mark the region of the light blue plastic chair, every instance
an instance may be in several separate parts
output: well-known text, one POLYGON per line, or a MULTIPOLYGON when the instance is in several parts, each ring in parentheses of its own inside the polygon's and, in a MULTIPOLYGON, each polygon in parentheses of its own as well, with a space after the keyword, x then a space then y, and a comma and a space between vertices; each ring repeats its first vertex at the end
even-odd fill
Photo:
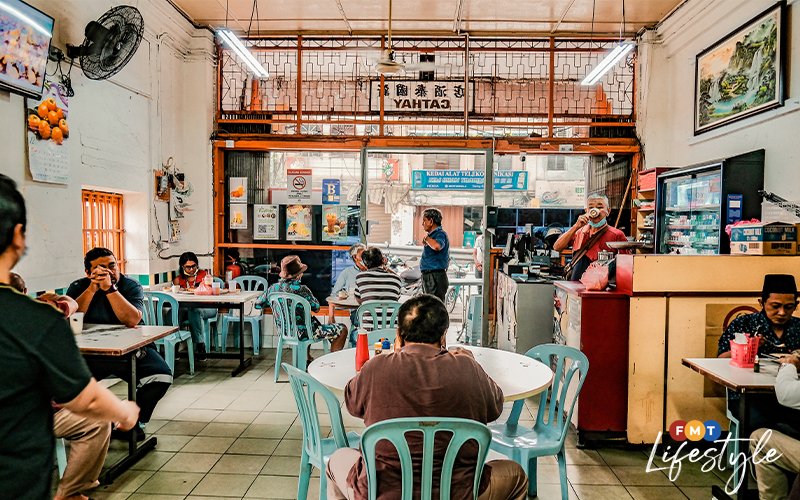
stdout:
POLYGON ((397 332, 397 328, 381 328, 383 329, 378 329, 367 332, 369 346, 371 347, 377 342, 384 338, 388 339, 391 342, 392 346, 394 345, 397 332))
POLYGON ((67 464, 67 458, 65 446, 65 442, 63 438, 56 438, 55 443, 55 448, 58 470, 59 478, 63 478, 64 472, 66 468, 67 464))
POLYGON ((397 328, 397 315, 402 304, 398 301, 378 300, 372 300, 366 301, 359 306, 356 312, 358 323, 362 329, 365 322, 365 318, 368 314, 372 321, 372 329, 397 328))
MULTIPOLYGON (((169 326, 179 326, 178 312, 179 306, 178 301, 166 293, 151 291, 146 291, 144 295, 144 311, 143 318, 146 325, 169 326), (165 311, 168 304, 170 308, 169 312, 165 311), (167 314, 169 319, 164 319, 167 314)), ((165 360, 174 375, 175 348, 178 343, 186 341, 190 370, 190 374, 194 374, 194 351, 193 342, 190 330, 179 330, 175 333, 154 342, 157 345, 163 347, 165 360)))
MULTIPOLYGON (((268 288, 268 283, 267 279, 260 276, 248 275, 250 276, 240 276, 231 280, 240 288, 246 291, 261 291, 266 292, 268 288)), ((260 329, 263 313, 260 312, 255 315, 248 315, 244 317, 244 323, 251 325, 253 344, 253 349, 254 355, 258 355, 260 351, 260 341, 261 333, 260 329)), ((224 353, 226 349, 229 326, 232 324, 238 327, 239 321, 239 317, 231 313, 227 313, 222 316, 220 332, 221 339, 220 344, 224 353)), ((234 336, 234 344, 238 349, 239 345, 239 336, 234 336)))
POLYGON ((511 414, 506 423, 489 425, 492 435, 491 449, 503 454, 518 463, 526 470, 529 481, 528 496, 537 496, 537 457, 555 455, 558 461, 562 496, 562 500, 568 500, 568 487, 564 445, 574 407, 588 371, 589 363, 585 354, 575 348, 554 344, 543 344, 532 348, 525 355, 552 367, 551 358, 555 364, 553 381, 548 389, 541 393, 538 411, 533 429, 528 429, 518 425, 520 415, 525 403, 524 400, 515 401, 511 414), (574 393, 568 395, 568 389, 576 376, 574 393))
POLYGON ((292 365, 303 371, 307 370, 307 350, 309 346, 317 342, 323 342, 323 348, 325 352, 329 351, 328 342, 321 340, 313 340, 312 333, 311 307, 309 301, 299 295, 283 292, 276 292, 267 296, 272 310, 275 324, 275 330, 278 338, 276 352, 276 360, 274 381, 278 382, 284 347, 292 347, 292 365), (297 307, 301 309, 299 313, 309 337, 304 340, 298 337, 297 307))
POLYGON ((376 455, 375 448, 378 442, 384 440, 389 441, 397 451, 401 465, 402 489, 402 500, 412 500, 414 474, 421 474, 421 500, 431 500, 434 481, 433 475, 434 463, 434 440, 437 433, 443 433, 452 436, 442 461, 441 474, 439 480, 440 500, 449 500, 454 465, 458 454, 464 444, 470 441, 477 443, 478 450, 473 487, 473 499, 477 499, 482 472, 491 441, 491 432, 487 426, 476 421, 466 419, 437 417, 391 419, 376 423, 365 429, 361 438, 361 450, 366 470, 368 486, 368 500, 377 499, 376 455), (421 471, 414 470, 411 453, 406 440, 406 434, 422 434, 423 451, 421 471))
POLYGON ((297 499, 303 500, 307 498, 312 466, 320 470, 320 500, 325 500, 327 487, 326 466, 331 455, 340 448, 351 447, 357 449, 360 437, 358 433, 352 432, 346 433, 340 409, 340 403, 332 392, 310 375, 286 363, 282 363, 283 369, 287 372, 303 429, 303 446, 301 456, 297 499), (330 418, 332 438, 323 438, 319 417, 317 395, 322 397, 330 418))

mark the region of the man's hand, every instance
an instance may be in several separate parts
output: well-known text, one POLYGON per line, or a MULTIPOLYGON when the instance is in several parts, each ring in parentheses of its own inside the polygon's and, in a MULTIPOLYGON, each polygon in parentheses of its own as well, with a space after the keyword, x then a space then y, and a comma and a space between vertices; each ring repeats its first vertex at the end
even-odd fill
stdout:
POLYGON ((90 278, 93 285, 101 290, 106 291, 112 286, 111 274, 109 270, 99 267, 92 271, 90 278))
POLYGON ((589 223, 589 218, 587 214, 583 214, 578 217, 578 218, 575 224, 573 225, 577 228, 580 228, 584 226, 589 223))
POLYGON ((474 359, 474 355, 473 354, 470 350, 460 347, 449 348, 449 352, 454 355, 464 355, 469 356, 469 357, 474 359))
POLYGON ((140 409, 135 402, 129 401, 121 401, 122 407, 122 417, 119 421, 115 423, 115 427, 123 431, 131 430, 138 422, 138 418, 140 409))
POLYGON ((70 297, 53 293, 45 293, 38 297, 37 300, 48 303, 60 309, 66 317, 71 315, 78 310, 78 305, 76 301, 70 297))
POLYGON ((785 363, 794 365, 797 369, 800 369, 800 357, 796 354, 792 354, 790 355, 784 356, 779 359, 779 361, 781 364, 785 363))

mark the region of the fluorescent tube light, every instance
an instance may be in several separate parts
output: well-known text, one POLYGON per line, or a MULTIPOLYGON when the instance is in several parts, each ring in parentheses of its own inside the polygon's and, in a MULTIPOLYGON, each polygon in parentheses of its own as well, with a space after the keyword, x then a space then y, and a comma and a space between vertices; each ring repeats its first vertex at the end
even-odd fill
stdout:
POLYGON ((29 25, 37 31, 48 37, 52 36, 51 32, 46 29, 38 23, 28 16, 19 10, 5 2, 0 1, 0 9, 4 10, 8 12, 13 16, 17 18, 23 22, 29 25))
POLYGON ((618 45, 587 75, 581 83, 581 85, 593 85, 598 82, 603 75, 616 65, 618 61, 635 47, 635 44, 631 42, 623 42, 618 45))
POLYGON ((267 71, 234 33, 227 29, 220 29, 216 32, 229 48, 235 52, 240 59, 247 65, 257 78, 266 78, 270 75, 267 71))

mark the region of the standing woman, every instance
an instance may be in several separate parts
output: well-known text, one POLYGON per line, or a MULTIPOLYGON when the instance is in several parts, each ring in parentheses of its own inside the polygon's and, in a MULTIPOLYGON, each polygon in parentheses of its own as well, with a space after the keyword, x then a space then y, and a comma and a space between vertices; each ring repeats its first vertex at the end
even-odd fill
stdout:
MULTIPOLYGON (((205 342, 205 319, 216 317, 218 311, 214 308, 190 308, 188 311, 188 317, 190 329, 195 347, 196 356, 199 361, 205 361, 207 352, 205 342)), ((179 259, 179 273, 173 280, 173 285, 178 285, 182 288, 189 290, 196 288, 208 274, 206 270, 199 269, 198 259, 195 253, 191 252, 184 252, 179 259)))

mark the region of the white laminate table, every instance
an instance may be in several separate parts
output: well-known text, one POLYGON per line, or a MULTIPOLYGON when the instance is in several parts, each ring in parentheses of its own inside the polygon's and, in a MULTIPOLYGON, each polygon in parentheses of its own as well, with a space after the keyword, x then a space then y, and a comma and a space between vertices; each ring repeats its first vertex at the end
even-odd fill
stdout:
MULTIPOLYGON (((142 348, 177 331, 179 327, 173 326, 138 326, 131 328, 118 325, 96 325, 84 324, 84 332, 75 336, 75 341, 84 357, 91 358, 114 358, 125 364, 130 373, 131 382, 127 384, 128 388, 128 400, 136 402, 136 353, 142 348)), ((155 436, 151 436, 141 443, 136 442, 135 433, 131 432, 128 445, 128 454, 111 466, 103 471, 99 479, 102 484, 109 484, 143 457, 156 446, 157 440, 155 436)))
POLYGON ((173 297, 181 306, 200 308, 204 307, 220 309, 220 308, 239 309, 239 353, 228 353, 212 351, 207 352, 207 357, 214 358, 239 359, 239 364, 232 372, 232 376, 236 376, 252 364, 252 357, 245 358, 244 339, 244 314, 245 304, 256 299, 262 295, 265 291, 247 291, 240 289, 233 292, 223 293, 216 295, 197 295, 188 291, 182 291, 175 293, 168 290, 155 290, 173 297))
MULTIPOLYGON (((505 401, 514 401, 538 394, 550 385, 553 375, 552 369, 542 363, 525 356, 516 353, 489 348, 459 345, 454 347, 461 347, 472 351, 475 359, 503 391, 505 401)), ((308 373, 332 390, 342 393, 346 385, 356 374, 354 349, 346 349, 321 356, 315 360, 308 366, 308 373)), ((371 358, 375 357, 374 351, 370 353, 371 358)))

